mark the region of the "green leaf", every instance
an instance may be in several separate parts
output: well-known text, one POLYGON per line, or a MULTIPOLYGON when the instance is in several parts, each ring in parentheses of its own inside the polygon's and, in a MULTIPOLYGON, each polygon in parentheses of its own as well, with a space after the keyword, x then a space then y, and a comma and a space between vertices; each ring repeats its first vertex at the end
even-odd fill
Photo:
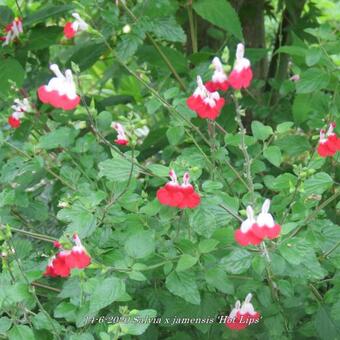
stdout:
POLYGON ((200 253, 208 253, 214 251, 219 242, 220 241, 218 241, 214 239, 205 239, 207 240, 202 240, 199 244, 199 249, 200 253))
POLYGON ((258 121, 253 121, 251 125, 252 132, 254 137, 258 140, 266 140, 269 136, 273 134, 273 131, 271 127, 269 126, 265 126, 265 125, 258 121))
POLYGON ((290 263, 294 265, 298 265, 305 261, 305 258, 314 253, 313 252, 313 251, 310 244, 308 242, 301 239, 295 239, 290 242, 286 242, 280 245, 279 250, 279 251, 283 258, 284 258, 290 263))
POLYGON ((56 148, 61 147, 65 148, 71 146, 74 142, 75 139, 79 132, 79 131, 76 130, 68 127, 61 127, 45 135, 40 137, 39 142, 39 146, 44 149, 48 150, 56 148))
POLYGON ((110 277, 100 282, 99 282, 92 295, 90 301, 90 313, 98 311, 118 300, 125 292, 125 284, 123 280, 115 277, 110 277))
POLYGON ((322 56, 322 51, 320 47, 311 47, 307 52, 305 59, 307 66, 311 67, 312 66, 318 63, 322 56))
POLYGON ((292 122, 284 122, 280 124, 278 124, 276 129, 278 133, 284 133, 290 130, 290 128, 295 124, 292 122))
POLYGON ((234 287, 232 283, 228 279, 226 272, 222 268, 216 267, 215 268, 211 268, 205 271, 205 279, 208 284, 217 289, 223 293, 228 294, 233 294, 234 292, 234 287))
POLYGON ((68 5, 43 5, 41 9, 38 10, 27 16, 23 22, 24 27, 31 26, 34 24, 44 21, 49 18, 52 17, 56 19, 59 16, 74 9, 74 5, 70 4, 66 4, 68 5))
POLYGON ((96 215, 87 209, 79 202, 75 202, 70 208, 65 208, 59 211, 57 215, 57 218, 62 221, 69 222, 68 226, 67 231, 71 233, 77 232, 81 238, 89 237, 94 231, 96 227, 96 215))
POLYGON ((223 184, 220 182, 209 180, 208 180, 203 183, 202 187, 205 192, 212 193, 216 191, 220 191, 223 187, 223 184))
POLYGON ((213 4, 211 0, 201 0, 193 3, 193 7, 196 13, 204 19, 217 26, 232 34, 239 40, 243 41, 243 37, 241 24, 238 16, 236 12, 229 2, 225 0, 213 0, 213 4))
POLYGON ((320 307, 314 318, 314 324, 320 339, 325 340, 335 340, 339 338, 340 330, 339 324, 334 321, 330 315, 329 311, 322 305, 320 305, 320 307))
POLYGON ((291 55, 298 56, 300 56, 304 57, 307 51, 305 48, 298 46, 283 46, 276 50, 275 54, 278 53, 285 53, 291 55))
POLYGON ((54 44, 58 43, 58 39, 59 39, 62 33, 62 28, 58 26, 49 26, 51 27, 46 27, 42 30, 39 26, 39 28, 35 28, 30 31, 30 39, 29 43, 30 49, 35 50, 39 50, 44 49, 54 44))
POLYGON ((183 137, 185 133, 184 128, 183 126, 173 126, 175 127, 171 127, 167 130, 166 134, 170 144, 173 145, 175 145, 179 144, 183 137))
POLYGON ((184 271, 189 268, 190 268, 196 264, 198 260, 198 258, 196 257, 194 257, 188 254, 182 254, 177 264, 176 271, 179 272, 184 271))
POLYGON ((14 16, 13 12, 9 7, 5 6, 0 6, 0 26, 5 26, 11 22, 14 18, 14 16))
POLYGON ((154 235, 152 231, 141 231, 129 237, 125 243, 125 249, 128 255, 134 258, 143 258, 148 256, 155 252, 155 246, 154 235))
POLYGON ((40 329, 38 330, 45 329, 51 331, 60 330, 60 326, 61 327, 58 322, 52 319, 52 321, 47 317, 45 313, 41 312, 40 312, 34 316, 32 320, 33 325, 35 329, 40 329))
POLYGON ((71 322, 75 320, 77 307, 69 302, 63 301, 54 309, 54 317, 57 318, 63 318, 67 320, 69 322, 71 322))
POLYGON ((307 195, 317 194, 321 194, 332 187, 333 183, 333 179, 326 173, 325 172, 321 172, 312 176, 305 181, 304 186, 304 193, 307 195))
MULTIPOLYGON (((0 334, 5 334, 11 326, 12 324, 11 318, 10 320, 9 318, 5 316, 0 318, 0 334)), ((0 9, 1 11, 1 6, 0 9)))
POLYGON ((169 167, 163 166, 165 165, 157 164, 151 164, 146 167, 156 175, 162 177, 168 177, 169 175, 169 167))
POLYGON ((249 267, 251 266, 252 258, 251 254, 247 251, 243 249, 237 249, 233 251, 228 256, 221 259, 221 264, 226 271, 233 274, 241 274, 248 270, 249 267))
POLYGON ((131 32, 132 33, 126 34, 124 35, 118 43, 116 48, 117 54, 118 59, 124 62, 133 56, 136 52, 139 46, 143 44, 143 39, 139 36, 131 32))
POLYGON ((10 81, 14 82, 19 89, 23 84, 25 76, 25 71, 21 64, 17 60, 10 58, 0 59, 0 95, 7 95, 11 88, 11 84, 10 81))
POLYGON ((266 159, 271 163, 277 167, 279 167, 282 161, 282 156, 280 148, 276 146, 270 146, 264 150, 263 154, 266 159))
POLYGON ((34 340, 36 339, 33 332, 31 328, 25 325, 14 325, 8 333, 8 336, 10 340, 24 340, 22 339, 29 340, 34 340))
POLYGON ((315 92, 319 90, 327 88, 328 85, 330 80, 330 76, 322 70, 317 68, 311 68, 301 74, 301 79, 296 83, 297 93, 310 93, 315 92))
POLYGON ((308 118, 309 113, 312 111, 312 107, 310 95, 304 94, 299 94, 295 96, 292 108, 293 118, 294 116, 294 121, 300 124, 301 123, 307 120, 308 118))
MULTIPOLYGON (((128 181, 131 173, 132 167, 131 162, 126 159, 110 159, 103 161, 98 164, 99 170, 99 178, 104 176, 113 181, 120 182, 128 181)), ((135 165, 133 168, 132 175, 134 177, 138 174, 138 170, 135 165)))
POLYGON ((169 275, 167 276, 166 281, 166 287, 169 291, 175 295, 179 296, 188 302, 197 305, 199 305, 201 301, 199 291, 196 282, 196 277, 194 273, 190 272, 178 272, 174 271, 169 275))
POLYGON ((167 17, 157 18, 157 20, 153 20, 152 23, 152 33, 154 33, 159 39, 163 39, 172 42, 176 42, 185 43, 186 41, 186 35, 181 26, 178 24, 173 16, 171 16, 167 17))

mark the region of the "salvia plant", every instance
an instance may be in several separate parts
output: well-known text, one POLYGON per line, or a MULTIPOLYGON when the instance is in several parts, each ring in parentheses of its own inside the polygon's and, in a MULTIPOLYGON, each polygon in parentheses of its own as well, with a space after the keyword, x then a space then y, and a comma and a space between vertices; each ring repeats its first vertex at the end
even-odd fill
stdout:
POLYGON ((336 223, 340 208, 339 169, 340 151, 339 84, 340 78, 339 7, 335 1, 289 1, 165 0, 144 0, 14 1, 0 2, 0 124, 0 339, 177 339, 340 339, 340 229, 336 223))

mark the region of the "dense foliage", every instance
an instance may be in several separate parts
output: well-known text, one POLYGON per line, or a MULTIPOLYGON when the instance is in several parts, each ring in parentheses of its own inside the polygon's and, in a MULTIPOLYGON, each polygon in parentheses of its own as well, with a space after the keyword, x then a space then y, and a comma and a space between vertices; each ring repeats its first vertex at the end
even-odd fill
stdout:
POLYGON ((15 17, 22 18, 23 32, 0 48, 0 239, 1 261, 0 284, 0 338, 9 339, 146 339, 339 339, 340 301, 340 231, 336 221, 339 214, 339 152, 322 158, 317 151, 320 130, 335 122, 340 126, 340 75, 339 4, 331 1, 258 1, 261 9, 251 7, 252 1, 202 0, 143 0, 16 1, 0 1, 0 28, 5 38, 15 17), (196 88, 196 76, 208 82, 212 75, 211 60, 218 55, 228 74, 234 65, 236 45, 245 42, 245 55, 251 62, 254 78, 249 88, 220 93, 226 102, 217 120, 202 119, 185 104, 196 88), (265 199, 271 199, 270 211, 282 229, 279 237, 257 245, 241 246, 235 241, 234 232, 246 218, 246 206, 251 205, 257 215, 265 199), (57 109, 38 98, 37 90, 52 78, 49 66, 57 63, 61 70, 72 69, 80 104, 73 110, 57 109), (180 179, 187 171, 196 193, 200 196, 190 208, 172 207, 160 204, 156 192, 166 184, 172 168, 180 179), (73 233, 78 234, 91 259, 91 264, 75 265, 62 277, 44 276, 48 262, 57 252, 53 244, 71 250, 73 233), (248 293, 253 293, 252 303, 261 316, 259 322, 241 331, 233 330, 218 321, 218 316, 228 315, 237 300, 244 300, 248 293), (71 14, 76 11, 88 25, 74 35, 70 24, 64 34, 65 23, 75 20, 71 14), (22 114, 12 116, 14 99, 29 101, 22 114), (124 127, 128 144, 118 137, 111 122, 118 122, 124 127), (116 322, 119 316, 139 318, 140 323, 116 322), (203 319, 207 321, 172 324, 177 318, 203 319), (163 319, 161 323, 144 321, 157 316, 163 319))

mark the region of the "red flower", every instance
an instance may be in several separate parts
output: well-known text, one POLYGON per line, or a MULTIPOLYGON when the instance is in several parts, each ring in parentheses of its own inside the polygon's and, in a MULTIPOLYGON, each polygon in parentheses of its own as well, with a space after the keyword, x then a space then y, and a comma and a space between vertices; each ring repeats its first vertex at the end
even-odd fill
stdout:
POLYGON ((64 27, 64 35, 67 39, 71 39, 76 35, 76 31, 74 30, 72 26, 73 26, 72 22, 67 22, 64 27))
POLYGON ((257 219, 256 224, 253 225, 252 230, 253 234, 262 239, 266 238, 273 239, 279 237, 281 231, 281 227, 278 223, 277 225, 274 220, 272 215, 268 212, 270 207, 270 200, 266 199, 262 207, 261 213, 258 215, 257 219))
POLYGON ((261 243, 262 242, 262 238, 257 237, 253 232, 253 227, 256 222, 254 217, 254 213, 252 208, 249 205, 246 210, 247 212, 247 220, 243 221, 239 229, 236 230, 234 236, 237 243, 242 246, 247 246, 251 244, 253 245, 257 245, 261 243))
POLYGON ((250 85, 253 77, 253 73, 251 68, 250 61, 244 57, 244 44, 237 44, 236 59, 232 72, 230 73, 228 81, 230 85, 235 89, 248 88, 250 85))
POLYGON ((56 108, 60 108, 66 110, 71 110, 78 106, 80 102, 80 98, 76 92, 76 88, 71 70, 66 70, 65 77, 60 71, 58 65, 52 64, 49 68, 55 73, 56 77, 54 77, 49 81, 48 85, 44 85, 38 88, 38 94, 39 98, 43 103, 52 105, 56 108))
POLYGON ((18 119, 17 119, 11 115, 8 119, 8 122, 9 124, 12 128, 16 128, 20 127, 21 123, 22 122, 18 119))
POLYGON ((125 133, 124 127, 119 123, 115 122, 112 122, 111 127, 116 130, 117 134, 117 138, 115 139, 115 143, 119 145, 127 145, 129 142, 127 137, 125 133))
POLYGON ((23 29, 22 20, 21 18, 15 18, 10 24, 6 25, 5 29, 4 30, 6 34, 5 36, 0 37, 0 41, 4 41, 3 46, 5 46, 9 44, 11 42, 18 38, 21 33, 23 33, 23 29))
POLYGON ((181 185, 178 184, 177 177, 174 170, 170 170, 169 174, 171 181, 157 191, 157 198, 161 204, 166 205, 173 207, 177 207, 181 209, 188 208, 193 208, 197 207, 200 203, 200 197, 195 191, 192 185, 189 183, 190 177, 188 173, 185 173, 183 179, 183 184, 181 185))
MULTIPOLYGON (((62 277, 66 277, 70 275, 71 269, 77 268, 82 269, 88 266, 91 262, 91 258, 82 244, 77 234, 74 234, 73 239, 76 245, 70 250, 65 250, 61 249, 59 253, 51 259, 46 268, 44 274, 46 276, 55 277, 59 276, 62 277)), ((60 249, 61 245, 58 241, 54 241, 54 246, 60 249)))
POLYGON ((69 255, 65 260, 66 264, 71 268, 76 268, 81 269, 87 267, 91 262, 91 258, 88 254, 86 250, 83 246, 77 234, 74 234, 73 239, 76 244, 72 249, 70 254, 69 255))
POLYGON ((182 193, 183 197, 181 203, 179 203, 178 207, 182 209, 185 208, 189 208, 191 209, 196 207, 200 204, 201 200, 201 198, 199 194, 195 192, 194 187, 189 183, 190 179, 190 175, 186 172, 183 177, 183 182, 181 186, 180 187, 180 192, 182 193))
POLYGON ((338 151, 340 151, 340 140, 337 136, 333 131, 336 125, 335 123, 331 123, 327 132, 326 134, 325 130, 320 130, 320 137, 319 144, 317 150, 318 154, 322 157, 333 156, 338 151))
POLYGON ((218 117, 225 102, 224 98, 220 98, 219 92, 210 92, 203 84, 202 80, 200 76, 197 76, 197 82, 198 86, 194 92, 192 96, 187 99, 187 104, 190 109, 196 112, 199 117, 214 120, 218 117))
POLYGON ((257 323, 261 317, 260 313, 255 311, 253 306, 250 301, 252 297, 252 293, 249 293, 246 298, 242 305, 239 300, 236 302, 235 306, 229 315, 225 324, 229 328, 233 330, 241 330, 246 328, 252 324, 257 323))
POLYGON ((225 91, 229 88, 228 78, 223 68, 223 66, 219 58, 218 57, 214 57, 212 64, 215 69, 214 73, 212 77, 212 80, 205 83, 205 87, 209 90, 207 91, 213 92, 218 90, 225 91))
POLYGON ((67 39, 71 39, 79 32, 85 31, 88 29, 88 25, 82 20, 78 13, 72 13, 72 15, 76 20, 73 22, 67 22, 64 27, 64 35, 67 39))

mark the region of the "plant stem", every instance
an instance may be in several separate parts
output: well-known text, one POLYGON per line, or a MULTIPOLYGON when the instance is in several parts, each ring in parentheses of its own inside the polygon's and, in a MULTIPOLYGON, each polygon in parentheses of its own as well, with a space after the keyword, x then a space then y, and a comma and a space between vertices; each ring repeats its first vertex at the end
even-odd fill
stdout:
POLYGON ((11 231, 22 233, 31 237, 34 238, 48 242, 54 243, 53 242, 57 240, 49 236, 37 233, 35 233, 19 229, 11 227, 11 231))
POLYGON ((241 143, 240 148, 244 156, 245 162, 246 177, 248 182, 248 188, 250 192, 251 202, 254 207, 255 203, 255 194, 253 182, 251 172, 251 160, 247 150, 247 147, 245 143, 245 139, 246 131, 242 122, 241 112, 237 97, 237 95, 234 95, 233 97, 235 105, 236 115, 236 119, 239 125, 240 129, 241 139, 241 143))
POLYGON ((193 12, 192 5, 192 1, 189 1, 187 8, 188 14, 189 23, 191 40, 192 46, 192 51, 193 53, 197 53, 198 49, 197 42, 197 34, 194 23, 193 12))

